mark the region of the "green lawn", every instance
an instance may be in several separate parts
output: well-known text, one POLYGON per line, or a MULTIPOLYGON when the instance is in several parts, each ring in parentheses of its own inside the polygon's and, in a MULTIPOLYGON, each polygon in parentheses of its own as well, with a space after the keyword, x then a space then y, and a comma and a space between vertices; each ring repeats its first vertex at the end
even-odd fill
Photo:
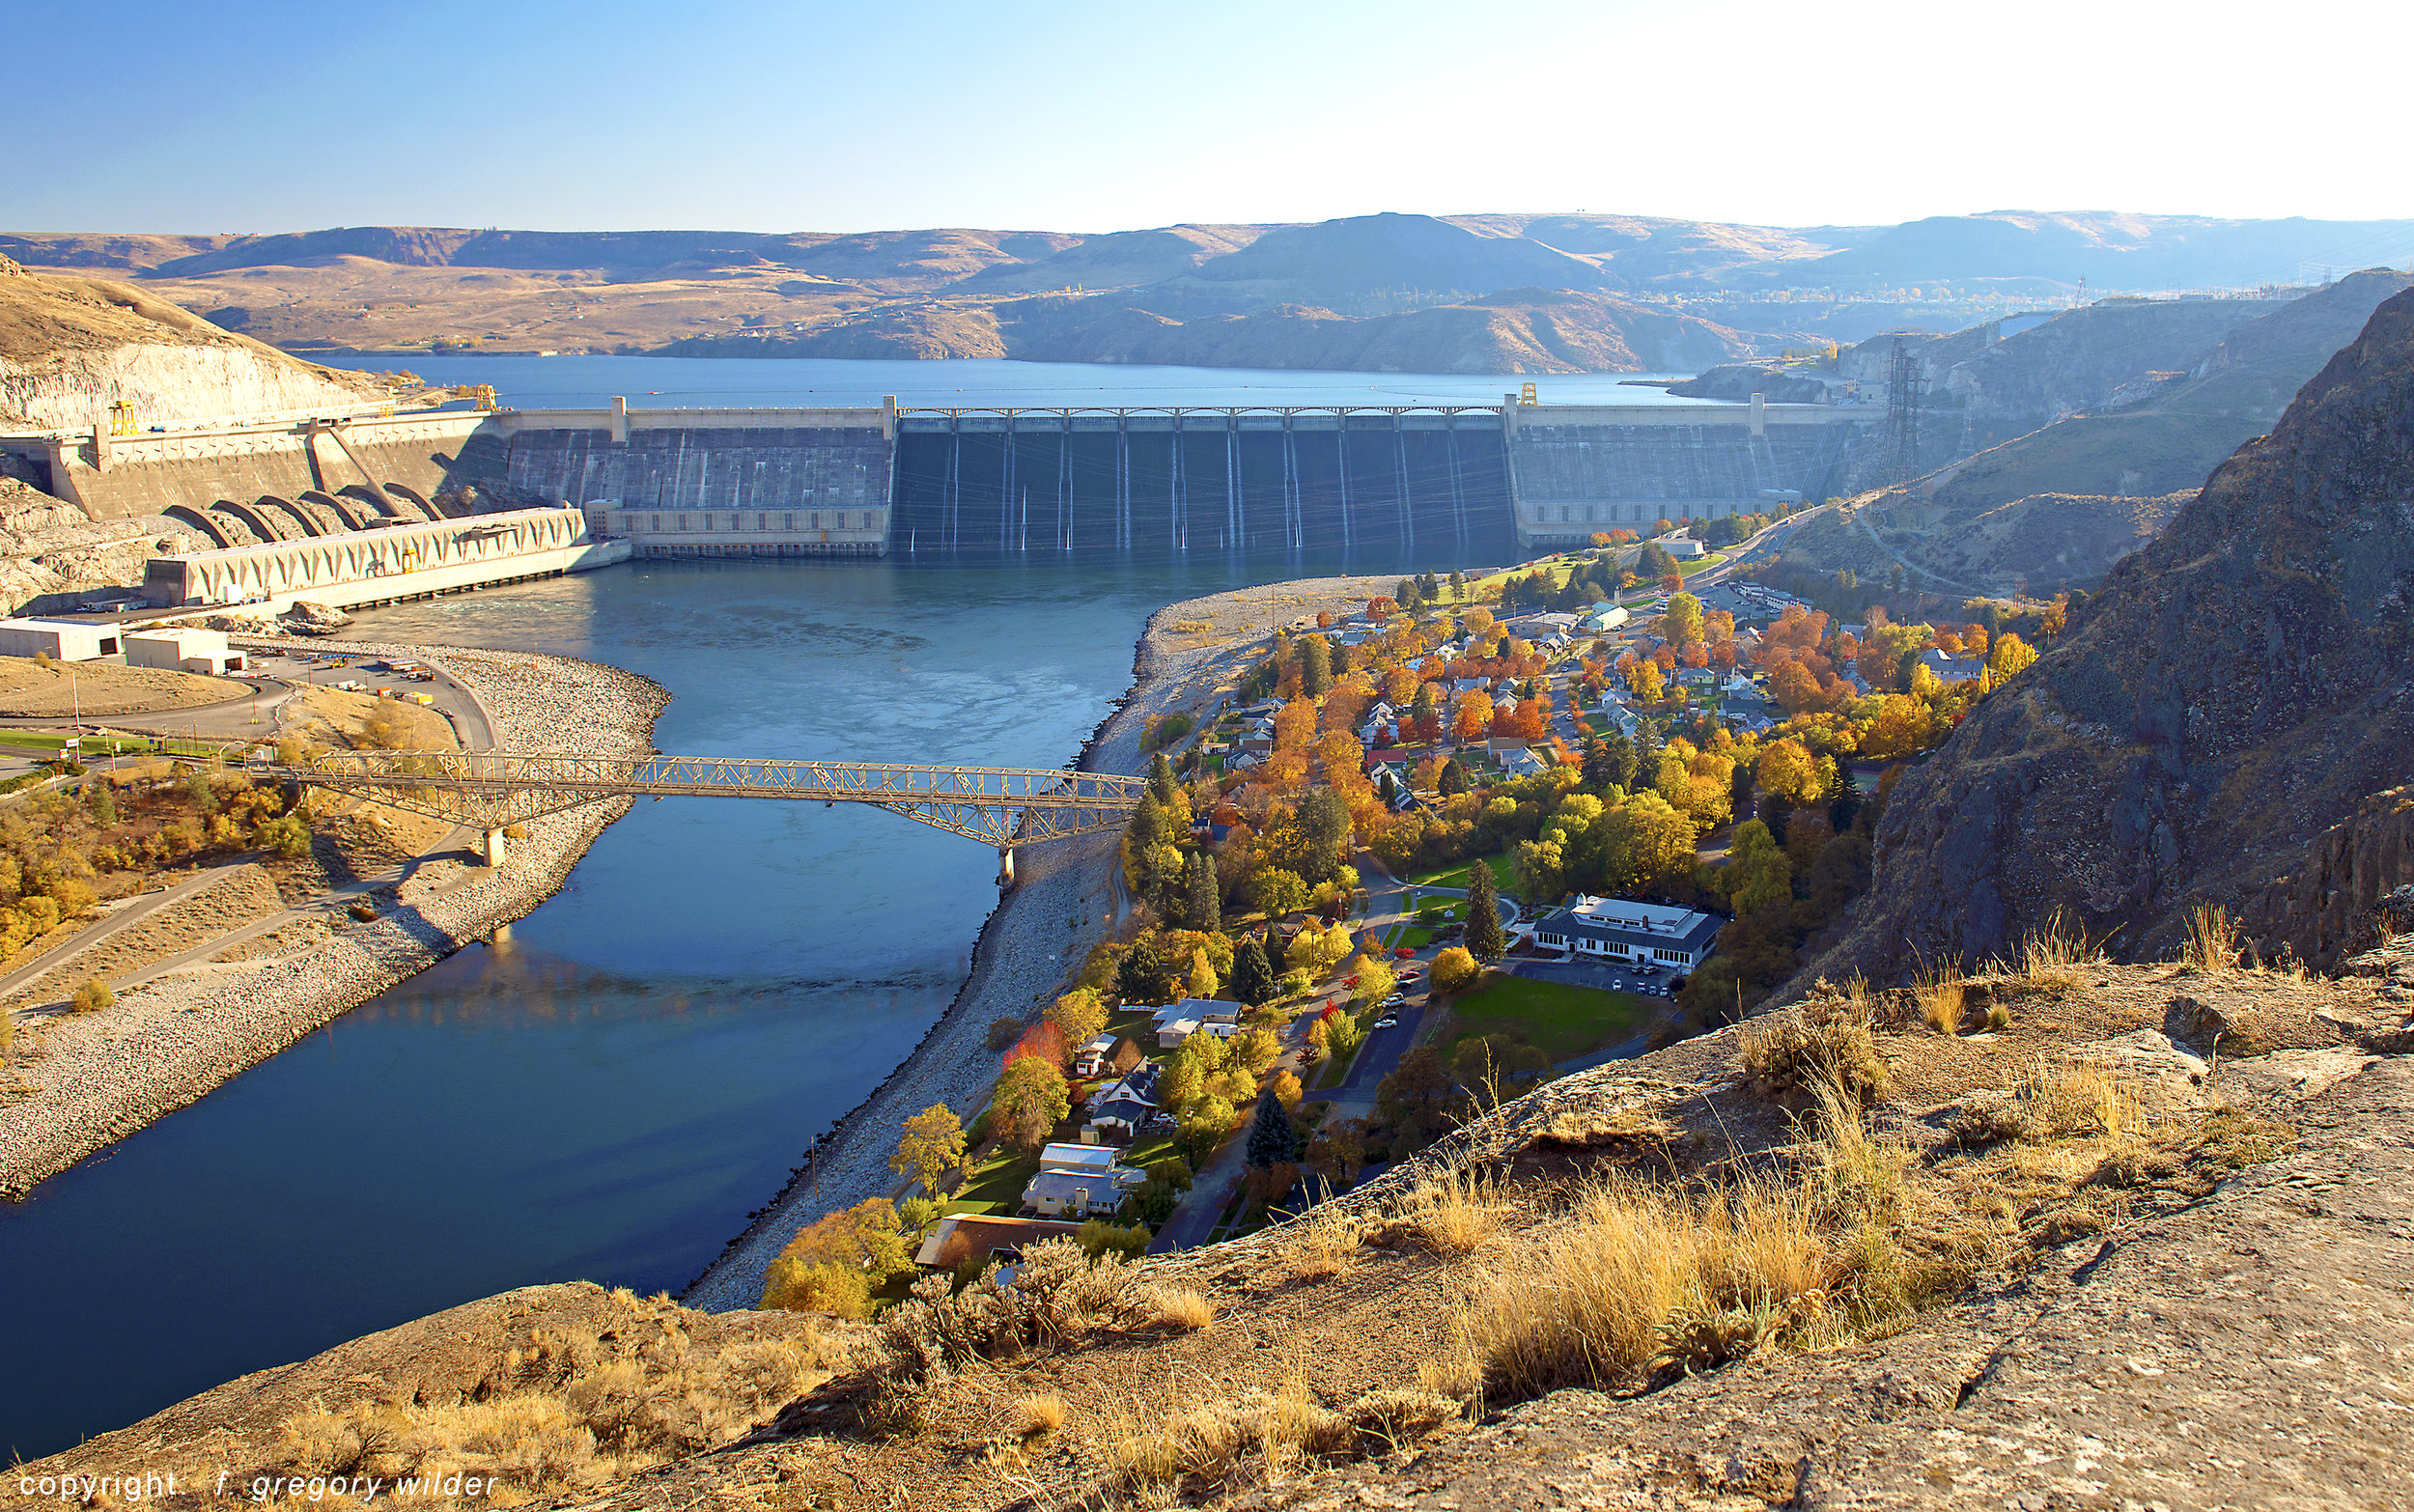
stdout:
MULTIPOLYGON (((1454 867, 1414 874, 1405 879, 1411 885, 1464 888, 1468 885, 1469 865, 1462 863, 1454 867)), ((1506 891, 1514 887, 1514 863, 1508 854, 1503 853, 1485 858, 1485 863, 1491 868, 1500 890, 1506 891)))
POLYGON ((1403 924, 1394 927, 1384 941, 1384 948, 1389 949, 1401 947, 1419 948, 1431 943, 1436 937, 1434 931, 1414 924, 1403 924))
POLYGON ((1688 577, 1699 572, 1726 562, 1727 558, 1723 552, 1711 552, 1703 557, 1679 563, 1679 574, 1688 577))
POLYGON ((1630 1038, 1645 1010, 1642 1001, 1633 995, 1490 972, 1481 987, 1455 999, 1450 1038, 1440 1047, 1446 1058, 1459 1040, 1506 1030, 1522 1034, 1558 1062, 1630 1038))
POLYGON ((976 1167, 966 1184, 944 1207, 943 1214, 964 1213, 1013 1216, 1022 1208, 1022 1191, 1039 1169, 1037 1157, 1026 1157, 1002 1144, 987 1162, 976 1167))

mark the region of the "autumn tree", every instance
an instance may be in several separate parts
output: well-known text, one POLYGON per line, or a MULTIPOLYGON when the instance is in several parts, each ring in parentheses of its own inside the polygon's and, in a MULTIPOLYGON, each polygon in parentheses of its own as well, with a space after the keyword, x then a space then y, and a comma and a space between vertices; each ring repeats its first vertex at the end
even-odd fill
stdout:
POLYGON ((1998 685, 2017 675, 2036 660, 2037 653, 2013 633, 2007 632, 1997 639, 1989 658, 1989 667, 1994 674, 1998 685))
POLYGON ((768 1270, 760 1305, 766 1308, 825 1312, 858 1320, 868 1316, 871 1293, 891 1277, 912 1270, 897 1209, 888 1199, 876 1197, 825 1217, 794 1237, 768 1270))
POLYGON ((1737 826, 1730 849, 1726 880, 1730 903, 1739 916, 1749 914, 1790 898, 1791 864, 1786 853, 1777 845, 1766 826, 1754 818, 1737 826))
POLYGON ((1058 997, 1047 1011, 1046 1018, 1057 1026, 1067 1047, 1076 1050, 1103 1031, 1109 1014, 1098 993, 1083 987, 1058 997))
POLYGON ((935 1104, 903 1123, 899 1143, 889 1162, 892 1170, 902 1175, 911 1173, 933 1197, 940 1193, 941 1181, 965 1162, 967 1144, 965 1130, 957 1116, 944 1104, 935 1104))
POLYGON ((1669 606, 1662 616, 1662 632, 1665 639, 1680 647, 1702 642, 1704 626, 1702 606, 1698 598, 1687 592, 1677 592, 1671 596, 1669 606))
POLYGON ((1038 1149, 1070 1110, 1069 1087, 1061 1069, 1041 1056, 1029 1055, 1013 1058, 1001 1074, 993 1099, 994 1124, 1005 1140, 1029 1153, 1038 1149))
POLYGON ((1248 885, 1250 902, 1270 918, 1278 917, 1306 907, 1309 893, 1308 884, 1295 872, 1279 866, 1262 866, 1251 875, 1248 885))
POLYGON ((1818 800, 1822 787, 1814 756, 1797 740, 1787 736, 1772 742, 1762 752, 1755 773, 1757 783, 1765 791, 1779 795, 1797 807, 1818 800))
POLYGON ((1664 681, 1657 663, 1650 660, 1638 660, 1629 672, 1629 685, 1636 697, 1645 704, 1657 703, 1664 694, 1664 681))

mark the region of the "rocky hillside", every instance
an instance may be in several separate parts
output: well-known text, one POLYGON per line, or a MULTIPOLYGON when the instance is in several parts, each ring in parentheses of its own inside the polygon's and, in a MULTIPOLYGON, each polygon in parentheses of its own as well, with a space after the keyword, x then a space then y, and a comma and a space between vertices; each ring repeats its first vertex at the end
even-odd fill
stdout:
POLYGON ((1818 971, 1898 981, 1917 966, 2009 955, 2058 923, 2134 960, 2171 952, 2200 907, 2223 907, 2261 952, 2326 964, 2365 943, 2375 903, 2414 876, 2405 838, 2414 822, 2414 686, 2407 683, 2414 542, 2414 291, 2381 303, 2361 334, 2306 385, 2273 433, 2240 447, 2153 544, 2117 566, 2052 653, 1979 707, 1943 748, 1897 786, 1875 842, 1874 883, 1851 935, 1818 963, 1818 971))
POLYGON ((130 400, 141 423, 356 402, 385 389, 356 375, 319 367, 219 328, 152 293, 106 280, 33 274, 0 256, 0 423, 78 429, 107 419, 112 403, 130 400))
POLYGON ((2400 1355, 2414 1324, 2414 1125, 2413 938, 2368 957, 2341 983, 2232 966, 2134 967, 2070 958, 1957 983, 1950 1013, 1908 993, 1815 994, 1768 1018, 1546 1085, 1304 1218, 1194 1252, 1091 1267, 1069 1243, 1030 1246, 1011 1279, 930 1277, 875 1328, 782 1313, 708 1314, 579 1283, 507 1292, 252 1375, 11 1473, 77 1484, 62 1500, 105 1506, 80 1477, 175 1472, 168 1507, 214 1507, 220 1483, 256 1498, 718 1511, 1159 1506, 1512 1508, 2034 1505, 2386 1506, 2414 1497, 2400 1355))
POLYGON ((149 557, 209 548, 215 544, 198 539, 178 522, 164 517, 94 522, 76 506, 49 495, 17 479, 0 476, 0 612, 49 611, 76 606, 82 596, 99 588, 139 588, 149 557))

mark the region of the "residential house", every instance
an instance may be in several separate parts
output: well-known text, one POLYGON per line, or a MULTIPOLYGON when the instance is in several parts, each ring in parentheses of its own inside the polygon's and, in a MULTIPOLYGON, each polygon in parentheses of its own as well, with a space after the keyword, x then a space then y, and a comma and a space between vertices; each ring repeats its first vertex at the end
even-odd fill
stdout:
POLYGON ((1102 1033, 1089 1039, 1077 1050, 1073 1059, 1074 1074, 1079 1078, 1088 1079, 1103 1076, 1110 1068, 1113 1050, 1118 1039, 1114 1034, 1102 1033))
POLYGON ((1934 646, 1921 651, 1918 658, 1919 664, 1928 667, 1938 678, 1941 683, 1950 684, 1960 681, 1974 681, 1979 679, 1986 669, 1983 659, 1952 657, 1934 646))
POLYGON ((1712 952, 1716 935, 1726 922, 1713 914, 1679 907, 1580 895, 1574 906, 1534 918, 1531 937, 1537 946, 1691 972, 1712 952))
POLYGON ((1046 1217, 1086 1218, 1117 1211, 1127 1193, 1147 1182, 1145 1173, 1123 1166, 1114 1148, 1093 1144, 1051 1142, 1042 1148, 1039 1172, 1027 1183, 1023 1193, 1024 1204, 1046 1217))
POLYGON ((996 1260, 1019 1264, 1027 1246, 1052 1238, 1078 1238, 1080 1222, 1000 1217, 973 1214, 959 1214, 940 1218, 925 1238, 915 1256, 916 1265, 926 1270, 950 1271, 966 1261, 996 1260))
POLYGON ((1119 1134, 1127 1139, 1135 1134, 1157 1110, 1158 1106, 1149 1092, 1142 1090, 1134 1078, 1127 1078, 1100 1089, 1089 1101, 1089 1125, 1097 1130, 1119 1134))
POLYGON ((1502 772, 1512 777, 1531 776, 1545 770, 1545 763, 1530 747, 1523 747, 1502 753, 1496 758, 1502 772))

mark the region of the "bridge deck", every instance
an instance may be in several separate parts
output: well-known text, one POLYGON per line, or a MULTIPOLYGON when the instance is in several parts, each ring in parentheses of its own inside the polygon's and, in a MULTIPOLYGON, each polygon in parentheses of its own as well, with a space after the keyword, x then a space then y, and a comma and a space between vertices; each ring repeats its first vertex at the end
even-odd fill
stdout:
POLYGON ((512 751, 347 751, 327 753, 300 766, 271 770, 296 783, 385 802, 491 831, 586 803, 620 797, 718 797, 867 803, 1009 851, 1016 846, 1119 829, 1147 789, 1144 778, 1059 770, 674 756, 610 756, 512 751))

